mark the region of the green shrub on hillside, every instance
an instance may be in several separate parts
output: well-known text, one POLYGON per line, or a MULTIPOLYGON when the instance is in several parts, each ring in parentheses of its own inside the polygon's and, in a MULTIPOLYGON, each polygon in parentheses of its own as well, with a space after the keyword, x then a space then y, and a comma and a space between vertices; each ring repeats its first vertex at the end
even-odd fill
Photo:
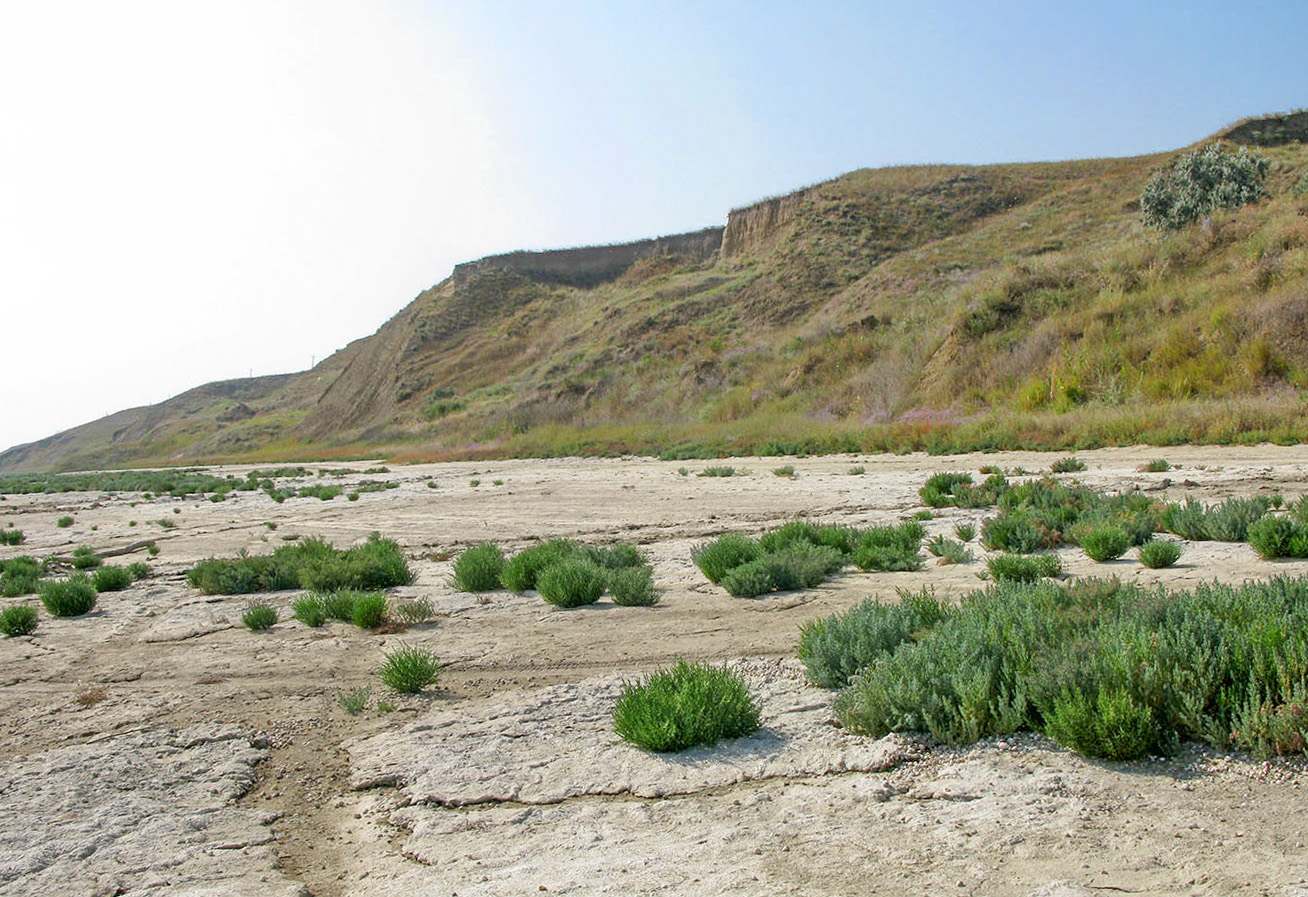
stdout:
POLYGON ((1131 539, 1125 530, 1114 525, 1092 529, 1079 535, 1078 542, 1087 556, 1099 563, 1119 558, 1131 547, 1131 539))
POLYGON ((987 568, 991 577, 1000 582, 1008 582, 1031 583, 1045 577, 1056 577, 1062 574, 1062 566, 1060 558, 1055 554, 1010 555, 1000 554, 987 558, 987 568))
POLYGON ((1203 148, 1182 154, 1149 179, 1140 197, 1142 221, 1147 226, 1165 230, 1177 230, 1220 209, 1233 209, 1260 200, 1267 195, 1264 185, 1268 164, 1259 152, 1252 154, 1243 146, 1235 153, 1223 153, 1219 142, 1203 148))

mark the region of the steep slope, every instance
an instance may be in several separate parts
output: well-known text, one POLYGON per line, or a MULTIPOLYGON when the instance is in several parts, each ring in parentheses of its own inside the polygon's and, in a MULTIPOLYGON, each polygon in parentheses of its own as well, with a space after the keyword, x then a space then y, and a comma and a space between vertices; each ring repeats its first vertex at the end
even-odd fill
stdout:
POLYGON ((1098 442, 1308 438, 1300 394, 1308 382, 1308 112, 1240 121, 1218 136, 1261 146, 1270 164, 1267 200, 1167 235, 1140 225, 1137 200, 1149 174, 1173 155, 988 166, 935 165, 863 170, 730 212, 725 226, 629 244, 493 256, 457 267, 451 277, 421 294, 379 330, 305 374, 253 384, 218 384, 0 454, 0 470, 380 450, 402 457, 647 450, 687 452, 1077 445, 1098 442))

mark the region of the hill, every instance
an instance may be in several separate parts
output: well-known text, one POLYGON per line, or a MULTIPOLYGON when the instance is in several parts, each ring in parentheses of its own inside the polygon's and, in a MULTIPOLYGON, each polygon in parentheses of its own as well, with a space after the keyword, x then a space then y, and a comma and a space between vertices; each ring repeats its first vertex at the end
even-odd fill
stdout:
POLYGON ((635 451, 693 454, 901 449, 1065 448, 1129 442, 1302 441, 1308 434, 1302 395, 1308 376, 1308 112, 1243 120, 1214 137, 1259 148, 1269 162, 1268 199, 1164 235, 1141 226, 1138 199, 1149 175, 1174 155, 984 166, 936 165, 861 170, 729 213, 724 226, 629 244, 498 255, 460 266, 377 330, 303 374, 206 385, 156 406, 127 411, 0 454, 0 471, 383 453, 400 459, 635 451))

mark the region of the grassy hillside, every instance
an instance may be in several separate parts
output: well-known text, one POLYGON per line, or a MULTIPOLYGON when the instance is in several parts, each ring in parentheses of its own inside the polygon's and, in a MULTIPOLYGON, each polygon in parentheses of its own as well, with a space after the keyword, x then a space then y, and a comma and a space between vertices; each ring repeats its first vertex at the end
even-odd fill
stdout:
MULTIPOLYGON (((1175 154, 1126 159, 988 166, 926 166, 863 170, 730 214, 718 252, 700 251, 705 238, 672 238, 628 266, 581 278, 542 274, 526 253, 471 267, 422 294, 375 334, 306 375, 315 388, 280 395, 241 423, 241 439, 221 438, 212 414, 193 441, 175 413, 134 441, 120 439, 105 463, 122 464, 173 458, 302 456, 371 451, 411 458, 622 451, 703 454, 739 452, 1067 447, 1130 442, 1303 441, 1308 434, 1302 390, 1308 383, 1308 195, 1308 153, 1301 136, 1307 115, 1240 122, 1225 136, 1265 144, 1268 199, 1167 234, 1143 228, 1137 202, 1146 179, 1175 154)), ((0 455, 0 468, 85 465, 100 449, 74 438, 41 455, 0 455)))

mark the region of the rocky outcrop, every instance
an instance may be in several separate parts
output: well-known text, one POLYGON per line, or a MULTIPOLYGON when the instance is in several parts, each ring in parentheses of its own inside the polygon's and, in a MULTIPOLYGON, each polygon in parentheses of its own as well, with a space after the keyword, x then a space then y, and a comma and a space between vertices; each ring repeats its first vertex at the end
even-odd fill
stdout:
POLYGON ((640 259, 662 257, 675 257, 693 260, 709 260, 717 251, 723 240, 723 227, 710 227, 698 231, 620 244, 541 251, 520 251, 492 256, 455 266, 453 274, 455 284, 462 284, 474 275, 494 270, 514 271, 536 281, 582 287, 588 287, 616 279, 640 259))
POLYGON ((785 196, 771 198, 730 212, 727 225, 723 230, 720 254, 723 261, 739 257, 756 254, 774 245, 782 230, 795 220, 812 188, 807 188, 785 196))

